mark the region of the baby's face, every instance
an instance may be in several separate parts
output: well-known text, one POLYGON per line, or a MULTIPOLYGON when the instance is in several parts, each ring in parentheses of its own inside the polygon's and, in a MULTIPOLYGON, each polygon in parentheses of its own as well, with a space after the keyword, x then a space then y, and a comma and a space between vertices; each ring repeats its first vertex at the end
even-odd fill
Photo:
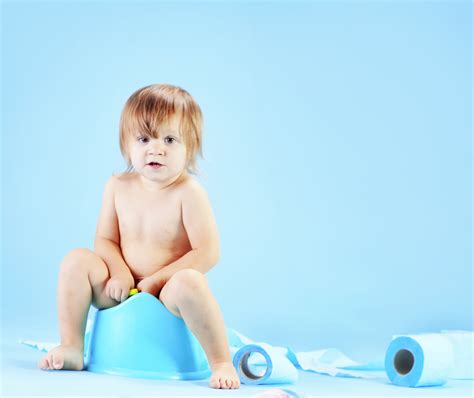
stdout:
POLYGON ((168 124, 163 126, 162 130, 158 138, 148 138, 138 133, 131 137, 129 145, 131 162, 136 172, 149 180, 162 183, 165 183, 174 179, 182 173, 187 166, 186 149, 183 140, 179 132, 179 119, 175 116, 168 124))

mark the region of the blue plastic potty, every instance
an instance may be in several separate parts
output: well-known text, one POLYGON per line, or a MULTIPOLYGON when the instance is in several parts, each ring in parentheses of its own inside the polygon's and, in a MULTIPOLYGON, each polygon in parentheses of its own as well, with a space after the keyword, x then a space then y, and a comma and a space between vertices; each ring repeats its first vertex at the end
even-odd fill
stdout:
POLYGON ((171 314, 158 299, 149 293, 139 293, 132 296, 122 303, 114 307, 97 311, 86 353, 86 366, 89 371, 123 376, 154 379, 195 380, 208 378, 211 374, 205 353, 197 339, 189 330, 182 319, 171 314))

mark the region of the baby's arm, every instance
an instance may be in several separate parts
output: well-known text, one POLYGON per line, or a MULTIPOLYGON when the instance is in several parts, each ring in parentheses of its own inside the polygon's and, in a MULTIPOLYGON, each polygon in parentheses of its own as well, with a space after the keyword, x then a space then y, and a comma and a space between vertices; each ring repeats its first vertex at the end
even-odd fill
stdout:
POLYGON ((218 229, 206 191, 200 185, 197 181, 191 179, 191 183, 187 186, 187 191, 183 197, 182 204, 183 223, 187 233, 192 250, 186 254, 190 256, 187 263, 191 264, 195 261, 195 265, 188 266, 183 264, 180 268, 194 268, 204 273, 208 271, 219 261, 220 253, 220 243, 218 229))
POLYGON ((208 198, 207 194, 197 181, 192 180, 184 189, 182 204, 183 223, 187 233, 192 249, 177 260, 169 264, 141 282, 136 286, 141 290, 157 295, 166 282, 179 270, 190 268, 197 270, 204 274, 218 262, 220 253, 220 248, 218 230, 208 198))
POLYGON ((128 266, 123 258, 119 244, 120 240, 117 217, 114 203, 116 176, 111 176, 106 185, 103 196, 103 202, 98 221, 94 246, 94 250, 105 262, 109 270, 110 278, 106 288, 107 295, 115 300, 120 301, 128 296, 129 289, 134 286, 134 279, 128 266))

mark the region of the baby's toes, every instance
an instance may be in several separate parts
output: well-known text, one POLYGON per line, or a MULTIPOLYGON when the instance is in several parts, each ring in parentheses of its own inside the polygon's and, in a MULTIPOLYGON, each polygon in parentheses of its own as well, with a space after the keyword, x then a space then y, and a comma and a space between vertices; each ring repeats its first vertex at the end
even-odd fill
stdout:
POLYGON ((220 388, 223 389, 228 389, 226 382, 226 379, 223 377, 221 377, 220 380, 220 388))
POLYGON ((42 359, 40 359, 37 363, 37 367, 40 369, 44 369, 46 365, 45 360, 43 357, 42 359))
POLYGON ((220 384, 219 377, 217 376, 212 376, 210 380, 210 387, 218 389, 219 387, 220 389, 220 384))
POLYGON ((54 369, 58 370, 63 368, 64 363, 64 359, 56 354, 57 355, 52 355, 51 358, 50 362, 51 364, 51 368, 54 369))
POLYGON ((38 367, 43 370, 51 369, 49 359, 49 355, 47 353, 38 363, 38 367))

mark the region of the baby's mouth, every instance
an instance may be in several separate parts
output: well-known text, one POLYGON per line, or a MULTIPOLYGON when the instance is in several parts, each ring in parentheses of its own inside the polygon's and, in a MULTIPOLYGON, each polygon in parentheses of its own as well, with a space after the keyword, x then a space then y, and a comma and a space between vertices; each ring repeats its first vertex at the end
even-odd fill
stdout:
POLYGON ((149 166, 153 168, 159 168, 163 166, 163 164, 156 162, 149 162, 148 164, 147 162, 147 166, 149 166))

